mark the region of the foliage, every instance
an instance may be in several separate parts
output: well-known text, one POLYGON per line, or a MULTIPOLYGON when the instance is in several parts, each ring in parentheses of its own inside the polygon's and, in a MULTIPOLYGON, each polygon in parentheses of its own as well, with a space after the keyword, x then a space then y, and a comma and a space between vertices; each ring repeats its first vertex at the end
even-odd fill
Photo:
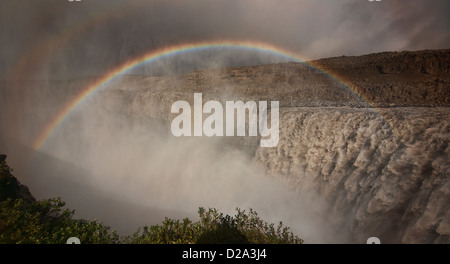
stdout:
POLYGON ((32 197, 27 188, 19 183, 11 174, 11 170, 5 161, 5 157, 3 155, 0 160, 0 243, 16 243, 20 244, 49 243, 65 244, 69 237, 78 237, 82 243, 119 243, 119 236, 101 223, 94 221, 79 220, 73 219, 74 212, 64 208, 65 204, 60 198, 37 201, 32 197))
POLYGON ((250 208, 249 213, 236 208, 237 212, 235 216, 224 215, 213 208, 205 209, 200 207, 198 212, 200 220, 194 223, 186 217, 183 221, 166 218, 161 225, 157 225, 141 228, 131 236, 124 240, 128 243, 133 243, 144 244, 148 243, 169 244, 180 243, 184 244, 189 243, 211 244, 230 243, 236 244, 257 243, 272 244, 270 243, 283 244, 292 244, 303 243, 302 239, 292 233, 288 227, 284 227, 281 221, 276 228, 274 224, 269 224, 260 219, 256 212, 250 208))
POLYGON ((234 217, 220 213, 215 209, 198 208, 199 221, 195 222, 187 218, 180 220, 165 218, 161 225, 146 226, 138 229, 135 233, 130 236, 119 237, 117 233, 100 222, 77 219, 73 219, 74 211, 64 208, 65 203, 59 198, 36 201, 26 187, 18 182, 11 173, 11 168, 5 163, 6 155, 0 155, 0 244, 10 243, 27 244, 49 244, 54 243, 63 244, 71 237, 78 237, 83 244, 95 243, 100 244, 121 243, 144 244, 185 244, 200 243, 204 244, 223 243, 233 243, 237 244, 250 243, 303 243, 303 240, 293 234, 288 227, 284 227, 281 221, 277 227, 273 224, 269 224, 260 219, 256 212, 250 209, 248 213, 237 208, 237 212, 234 217))
POLYGON ((37 244, 42 244, 54 243, 58 244, 65 243, 69 237, 78 237, 82 243, 117 243, 119 239, 118 235, 110 230, 101 223, 94 221, 76 220, 72 218, 74 212, 67 209, 63 209, 64 203, 59 199, 49 199, 39 202, 27 202, 22 199, 13 200, 8 198, 7 200, 0 202, 0 232, 0 243, 37 244))

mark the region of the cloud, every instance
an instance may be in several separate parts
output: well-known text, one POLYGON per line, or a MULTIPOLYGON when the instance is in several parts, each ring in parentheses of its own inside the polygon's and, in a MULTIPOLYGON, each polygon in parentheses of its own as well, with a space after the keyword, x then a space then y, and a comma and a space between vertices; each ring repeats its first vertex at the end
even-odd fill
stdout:
POLYGON ((358 0, 326 1, 299 0, 269 1, 243 1, 195 0, 173 1, 110 1, 99 0, 80 3, 71 3, 63 1, 44 1, 37 4, 33 1, 2 2, 0 34, 7 37, 1 40, 2 47, 0 67, 7 72, 21 61, 31 60, 25 74, 34 73, 65 77, 72 75, 87 75, 100 74, 109 68, 153 48, 181 43, 217 39, 250 39, 270 43, 292 50, 312 59, 331 56, 352 55, 383 51, 448 48, 450 44, 450 19, 447 15, 450 8, 450 2, 443 0, 406 2, 398 0, 374 2, 358 0), (41 58, 32 53, 43 54, 41 58))

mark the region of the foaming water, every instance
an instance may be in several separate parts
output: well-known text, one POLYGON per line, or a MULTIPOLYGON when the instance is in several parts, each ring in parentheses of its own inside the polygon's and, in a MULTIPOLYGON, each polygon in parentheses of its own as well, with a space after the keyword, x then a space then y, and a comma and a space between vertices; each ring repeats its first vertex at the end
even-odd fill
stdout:
MULTIPOLYGON (((44 151, 51 155, 73 163, 89 172, 89 178, 83 177, 84 183, 110 194, 116 199, 134 204, 141 207, 166 209, 181 212, 177 217, 183 217, 197 211, 198 207, 212 207, 231 215, 235 214, 235 207, 247 210, 251 208, 257 211, 265 221, 277 223, 281 220, 308 242, 312 243, 345 242, 347 237, 329 235, 334 233, 323 218, 324 200, 308 192, 298 193, 288 189, 286 185, 277 178, 266 175, 265 170, 252 156, 218 138, 177 138, 171 135, 168 125, 155 119, 149 119, 145 122, 137 122, 131 118, 126 118, 117 112, 108 112, 112 109, 120 112, 119 107, 111 101, 109 106, 100 106, 94 99, 82 110, 70 117, 70 121, 56 133, 51 143, 46 146, 44 151)), ((115 220, 97 215, 96 217, 115 227, 115 220)))
POLYGON ((266 166, 268 172, 281 177, 299 192, 309 191, 317 193, 329 202, 329 217, 335 219, 335 227, 350 230, 355 240, 362 243, 370 236, 377 236, 385 242, 421 243, 442 242, 448 240, 449 212, 449 204, 450 166, 448 162, 450 155, 448 144, 450 137, 448 108, 400 108, 380 109, 376 112, 370 109, 332 108, 291 108, 280 111, 280 121, 281 127, 280 142, 277 148, 267 149, 260 148, 257 152, 257 159, 266 166))

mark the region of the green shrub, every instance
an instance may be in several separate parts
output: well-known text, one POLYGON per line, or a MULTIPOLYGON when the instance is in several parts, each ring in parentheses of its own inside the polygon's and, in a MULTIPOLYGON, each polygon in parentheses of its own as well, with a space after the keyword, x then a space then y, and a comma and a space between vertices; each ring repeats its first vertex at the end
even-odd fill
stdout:
POLYGON ((119 237, 116 232, 112 230, 101 222, 78 219, 73 219, 74 211, 64 208, 65 204, 60 198, 36 201, 29 191, 27 187, 19 183, 11 173, 11 168, 5 163, 6 155, 0 155, 0 244, 11 243, 43 244, 50 243, 63 244, 71 237, 78 237, 82 243, 87 244, 91 243, 100 244, 130 243, 135 244, 186 244, 201 243, 206 244, 229 243, 303 243, 303 240, 295 235, 280 222, 276 228, 274 224, 269 224, 260 219, 256 212, 250 209, 248 213, 237 208, 235 216, 224 215, 215 209, 198 208, 199 221, 195 222, 187 218, 180 220, 165 218, 161 225, 146 226, 138 229, 135 233, 130 236, 119 237))
POLYGON ((275 224, 269 224, 260 219, 256 212, 250 208, 249 213, 236 208, 237 213, 234 217, 220 213, 215 209, 211 208, 207 210, 200 208, 198 212, 200 220, 194 223, 186 217, 183 221, 166 218, 161 225, 157 225, 141 228, 131 236, 124 239, 126 243, 130 243, 145 244, 149 243, 164 244, 183 244, 190 243, 211 244, 232 243, 236 244, 259 243, 294 244, 303 243, 302 239, 292 233, 288 227, 284 227, 281 221, 275 229, 275 224))
POLYGON ((119 240, 119 236, 101 223, 94 221, 77 220, 72 219, 74 212, 67 209, 63 209, 64 203, 59 199, 50 199, 39 202, 27 202, 22 199, 13 200, 9 198, 7 200, 0 202, 0 232, 0 243, 37 244, 58 244, 65 243, 69 237, 78 237, 82 243, 117 243, 119 240))
POLYGON ((11 174, 11 170, 5 161, 6 156, 0 154, 0 243, 3 244, 19 243, 17 244, 65 243, 69 237, 78 237, 82 243, 119 243, 119 237, 116 232, 96 221, 77 220, 73 219, 74 211, 64 209, 65 203, 59 198, 40 201, 36 201, 29 192, 27 187, 19 183, 15 177, 11 174))

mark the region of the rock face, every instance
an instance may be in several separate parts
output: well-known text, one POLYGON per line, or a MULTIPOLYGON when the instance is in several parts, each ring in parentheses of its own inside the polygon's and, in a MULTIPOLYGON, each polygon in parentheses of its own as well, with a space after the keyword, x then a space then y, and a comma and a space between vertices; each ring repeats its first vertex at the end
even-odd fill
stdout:
MULTIPOLYGON (((184 76, 166 77, 131 78, 135 83, 134 87, 152 87, 152 91, 186 93, 201 92, 209 94, 216 94, 232 96, 248 96, 265 99, 278 100, 282 106, 350 106, 365 107, 420 106, 450 106, 450 92, 448 88, 450 83, 450 50, 441 50, 437 51, 405 52, 390 52, 354 57, 342 57, 325 59, 309 62, 309 66, 299 63, 289 63, 211 70, 197 71, 184 76)), ((125 79, 124 83, 129 83, 130 79, 125 79)))
POLYGON ((372 106, 378 106, 382 107, 393 106, 449 106, 450 102, 448 87, 450 79, 450 50, 441 50, 437 51, 403 52, 388 52, 355 57, 345 57, 326 59, 313 62, 322 69, 330 70, 343 79, 348 80, 357 92, 370 102, 372 106))
POLYGON ((15 200, 18 199, 23 199, 26 201, 33 201, 35 200, 29 191, 28 187, 22 184, 10 173, 10 169, 6 163, 6 155, 0 153, 0 201, 3 201, 7 199, 15 200))

